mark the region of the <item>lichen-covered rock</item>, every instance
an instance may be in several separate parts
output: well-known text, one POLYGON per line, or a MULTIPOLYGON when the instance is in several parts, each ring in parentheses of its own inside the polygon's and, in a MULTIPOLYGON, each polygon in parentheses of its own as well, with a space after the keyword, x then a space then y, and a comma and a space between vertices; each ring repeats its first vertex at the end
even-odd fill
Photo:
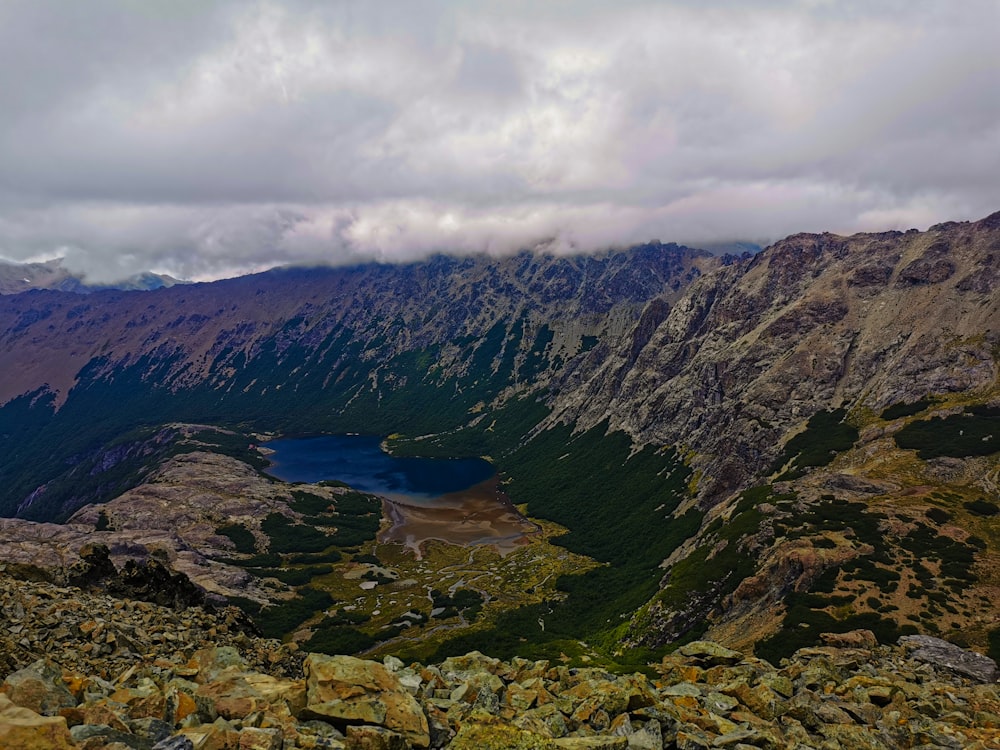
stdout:
MULTIPOLYGON (((94 657, 104 676, 87 672, 83 655, 73 655, 74 672, 43 661, 1 675, 9 693, 30 684, 25 701, 57 710, 60 716, 48 717, 15 705, 0 691, 0 748, 11 746, 4 731, 28 749, 119 750, 268 750, 374 750, 520 748, 527 750, 662 750, 666 748, 911 748, 936 747, 987 750, 1000 746, 1000 684, 981 681, 992 661, 937 639, 904 639, 897 646, 876 645, 865 631, 826 638, 829 645, 800 649, 779 667, 711 642, 689 643, 655 664, 656 678, 516 659, 508 663, 476 653, 432 665, 375 662, 343 656, 309 655, 304 662, 307 680, 277 643, 246 637, 208 645, 199 633, 191 644, 176 643, 173 651, 135 657, 126 665, 94 657)), ((157 628, 156 617, 172 623, 179 613, 149 605, 130 607, 118 602, 116 627, 157 628)), ((100 616, 99 603, 67 638, 67 649, 105 638, 113 620, 100 616)), ((35 582, 31 601, 56 602, 69 613, 88 594, 35 582)), ((50 627, 47 616, 35 622, 7 599, 4 608, 25 640, 44 638, 50 627)), ((179 622, 212 624, 214 616, 189 610, 179 622)), ((0 596, 6 592, 0 573, 0 596)))
POLYGON ((0 694, 0 741, 4 747, 21 750, 72 750, 75 746, 64 718, 55 716, 43 716, 32 710, 16 705, 4 694, 0 694))
POLYGON ((1000 677, 1000 672, 995 661, 984 655, 965 650, 939 638, 918 635, 900 637, 900 643, 910 650, 910 658, 946 669, 959 675, 981 683, 996 683, 1000 677))
POLYGON ((557 747, 553 740, 533 732, 505 724, 482 724, 470 723, 462 726, 456 737, 447 745, 447 750, 553 750, 557 747))
POLYGON ((625 750, 628 746, 628 742, 625 736, 608 736, 581 737, 566 737, 553 740, 553 745, 560 750, 625 750))
POLYGON ((150 750, 194 750, 194 745, 189 738, 182 735, 177 735, 158 741, 150 750))
POLYGON ((381 663, 345 656, 330 656, 310 654, 304 662, 307 693, 307 703, 302 716, 321 719, 344 726, 361 723, 381 726, 401 734, 415 747, 428 747, 430 739, 427 719, 419 703, 381 663))
POLYGON ((7 695, 12 703, 31 710, 44 716, 56 716, 61 708, 75 706, 77 702, 62 681, 62 673, 52 662, 42 659, 14 673, 7 675, 0 690, 7 695))
POLYGON ((682 655, 694 658, 707 664, 718 665, 729 665, 737 663, 743 658, 743 654, 715 643, 707 641, 694 641, 683 646, 678 650, 682 655))
POLYGON ((157 742, 150 750, 194 750, 194 746, 189 738, 181 735, 177 735, 157 742))

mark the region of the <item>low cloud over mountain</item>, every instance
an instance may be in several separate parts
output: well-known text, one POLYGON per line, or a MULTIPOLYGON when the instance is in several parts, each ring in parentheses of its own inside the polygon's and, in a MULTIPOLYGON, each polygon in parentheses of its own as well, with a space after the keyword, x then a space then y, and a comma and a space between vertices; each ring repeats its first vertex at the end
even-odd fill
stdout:
POLYGON ((1000 99, 990 96, 1000 60, 993 37, 999 18, 996 4, 772 2, 704 4, 689 2, 550 5, 498 3, 336 4, 291 0, 259 3, 147 4, 126 11, 119 3, 9 2, 0 14, 0 256, 19 261, 65 257, 66 266, 99 282, 147 270, 202 280, 292 262, 414 259, 434 251, 506 253, 529 246, 574 253, 659 238, 695 245, 736 240, 767 241, 800 230, 852 231, 926 226, 946 218, 977 218, 998 205, 1000 99))

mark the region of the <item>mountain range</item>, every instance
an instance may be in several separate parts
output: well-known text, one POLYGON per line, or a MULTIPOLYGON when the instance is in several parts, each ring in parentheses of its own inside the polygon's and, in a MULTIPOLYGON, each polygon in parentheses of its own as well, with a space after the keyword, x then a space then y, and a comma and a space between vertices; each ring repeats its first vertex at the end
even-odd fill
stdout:
POLYGON ((95 284, 87 281, 85 277, 72 272, 64 266, 61 258, 43 262, 18 263, 0 260, 0 294, 14 294, 33 289, 53 289, 72 292, 83 293, 109 289, 132 290, 148 290, 171 286, 184 282, 167 275, 148 272, 140 273, 112 283, 95 284))
MULTIPOLYGON (((283 269, 223 281, 142 291, 98 290, 85 296, 49 288, 0 296, 0 531, 7 560, 29 575, 60 579, 84 544, 104 539, 116 560, 162 558, 204 588, 238 602, 276 634, 357 652, 400 637, 417 654, 442 656, 481 647, 500 656, 537 655, 633 662, 703 636, 774 659, 819 641, 820 633, 868 628, 885 642, 907 633, 935 634, 981 650, 1000 650, 1000 506, 1000 212, 976 222, 951 222, 909 232, 792 235, 753 255, 722 255, 659 242, 592 256, 560 257, 525 253, 503 258, 437 256, 413 264, 283 269), (320 526, 364 529, 375 508, 344 488, 284 485, 258 472, 267 464, 256 445, 270 435, 374 433, 397 455, 487 456, 497 468, 506 495, 545 532, 527 548, 541 571, 536 587, 520 585, 517 555, 494 562, 513 590, 489 588, 483 607, 440 597, 455 613, 446 633, 429 621, 403 622, 385 598, 358 603, 368 620, 351 616, 330 576, 365 564, 379 591, 419 577, 421 566, 365 531, 325 552, 282 546, 285 532, 320 526)), ((456 562, 444 548, 426 557, 440 572, 456 562)))

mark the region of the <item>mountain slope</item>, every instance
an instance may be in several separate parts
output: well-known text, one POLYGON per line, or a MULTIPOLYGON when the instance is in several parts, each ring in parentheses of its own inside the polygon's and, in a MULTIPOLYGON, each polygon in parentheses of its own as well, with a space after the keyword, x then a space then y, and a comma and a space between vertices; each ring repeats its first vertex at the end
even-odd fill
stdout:
POLYGON ((776 651, 783 644, 816 642, 819 631, 871 627, 887 638, 912 630, 962 634, 981 649, 996 631, 1000 539, 988 521, 1000 483, 1000 308, 1000 213, 978 222, 940 224, 925 232, 792 236, 749 258, 716 258, 678 246, 650 245, 592 258, 438 258, 405 266, 368 265, 344 269, 292 269, 222 282, 137 294, 102 292, 85 298, 40 291, 0 299, 0 475, 3 513, 39 520, 66 519, 85 505, 107 501, 150 473, 133 449, 111 451, 107 444, 169 422, 216 423, 245 431, 405 433, 389 441, 396 452, 493 456, 514 502, 528 502, 527 513, 568 527, 562 546, 606 565, 557 582, 562 598, 502 615, 493 630, 444 646, 461 651, 488 642, 516 653, 535 643, 563 644, 583 636, 611 652, 620 647, 657 648, 707 632, 724 641, 776 651))
POLYGON ((208 284, 138 293, 102 292, 83 298, 50 291, 0 298, 0 401, 0 447, 10 445, 0 476, 9 479, 11 490, 0 511, 37 518, 64 517, 75 509, 38 508, 28 496, 39 488, 36 460, 62 450, 66 459, 99 449, 100 444, 139 425, 179 421, 258 421, 258 429, 380 431, 449 429, 463 424, 471 413, 507 393, 542 390, 555 373, 602 338, 614 338, 634 322, 646 300, 654 295, 676 296, 685 283, 721 262, 705 253, 675 246, 650 245, 593 258, 535 257, 527 253, 503 260, 438 258, 407 266, 370 265, 344 269, 292 269, 208 284))
POLYGON ((607 420, 642 444, 687 444, 695 451, 694 465, 704 470, 702 495, 714 500, 742 487, 773 460, 785 436, 820 409, 847 406, 878 410, 895 403, 914 401, 930 393, 975 392, 986 398, 996 395, 1000 331, 1000 213, 979 222, 939 225, 926 232, 890 233, 843 238, 832 235, 797 235, 783 240, 749 262, 725 268, 696 282, 681 301, 649 322, 652 332, 637 330, 591 369, 584 384, 557 401, 556 417, 586 426, 607 420))

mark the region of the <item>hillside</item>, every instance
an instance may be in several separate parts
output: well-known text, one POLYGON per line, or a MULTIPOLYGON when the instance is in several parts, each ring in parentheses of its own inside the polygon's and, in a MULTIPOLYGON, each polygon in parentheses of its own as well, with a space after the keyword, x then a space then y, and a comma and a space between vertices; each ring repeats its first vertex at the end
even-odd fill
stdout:
POLYGON ((980 221, 938 225, 929 230, 857 235, 794 235, 749 258, 723 257, 658 243, 583 259, 520 255, 502 259, 438 257, 410 265, 283 270, 239 279, 139 293, 99 292, 85 297, 42 290, 0 298, 0 482, 5 534, 21 565, 47 556, 60 571, 89 537, 106 539, 119 562, 159 555, 220 597, 246 586, 243 606, 279 634, 351 652, 387 645, 424 660, 480 648, 502 657, 554 658, 638 664, 702 636, 776 660, 830 632, 870 629, 886 644, 906 634, 938 635, 982 651, 1000 648, 1000 539, 996 525, 1000 479, 999 213, 980 221), (376 537, 378 508, 338 488, 290 488, 256 473, 264 462, 254 446, 263 435, 359 432, 383 436, 396 454, 490 456, 512 501, 544 531, 517 557, 436 547, 419 563, 376 537), (379 598, 391 580, 432 581, 444 571, 478 570, 492 565, 501 583, 438 605, 453 615, 444 630, 405 596, 379 598), (363 565, 377 586, 356 615, 326 614, 344 576, 363 565), (337 530, 299 550, 287 538, 329 527, 337 530), (294 602, 295 618, 275 623, 268 602, 294 602), (34 522, 68 522, 61 532, 39 532, 34 522))

